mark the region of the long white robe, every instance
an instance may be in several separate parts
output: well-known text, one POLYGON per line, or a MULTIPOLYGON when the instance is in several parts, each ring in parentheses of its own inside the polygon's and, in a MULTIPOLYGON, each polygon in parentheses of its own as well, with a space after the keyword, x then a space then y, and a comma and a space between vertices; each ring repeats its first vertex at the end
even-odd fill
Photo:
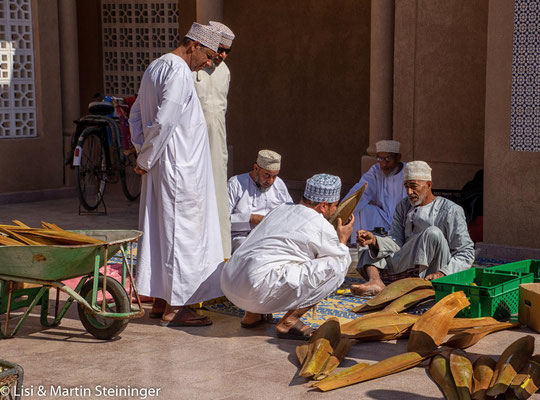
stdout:
POLYGON ((267 191, 263 192, 259 189, 248 173, 245 174, 234 176, 229 179, 228 188, 229 202, 231 221, 232 251, 235 251, 246 238, 252 229, 250 222, 250 216, 253 214, 266 215, 274 208, 284 203, 294 203, 284 182, 277 176, 273 184, 267 191))
POLYGON ((382 171, 379 164, 377 162, 367 171, 344 198, 348 197, 358 190, 367 182, 368 186, 353 213, 355 218, 353 228, 355 232, 359 230, 372 230, 376 227, 384 227, 388 233, 391 227, 393 215, 397 204, 407 195, 404 186, 403 171, 406 164, 403 162, 403 167, 399 173, 387 177, 382 171))
POLYGON ((132 140, 138 152, 137 164, 149 172, 143 176, 140 205, 139 227, 145 233, 139 242, 136 284, 140 294, 164 299, 173 306, 187 305, 222 296, 219 284, 219 277, 223 262, 223 255, 206 125, 202 109, 195 91, 191 71, 182 58, 172 54, 167 54, 152 62, 146 70, 142 79, 138 97, 130 114, 132 140))
POLYGON ((335 229, 320 213, 303 205, 283 204, 270 212, 252 232, 245 241, 226 264, 223 270, 221 282, 223 292, 232 303, 245 310, 256 313, 269 313, 292 310, 315 305, 339 287, 343 282, 351 260, 348 248, 339 242, 335 229))
POLYGON ((224 61, 218 66, 193 73, 195 86, 204 114, 207 124, 214 181, 218 205, 219 220, 221 229, 222 244, 225 258, 229 258, 231 253, 231 228, 227 188, 227 166, 228 156, 226 134, 226 122, 225 117, 227 109, 227 98, 230 80, 230 72, 224 61))

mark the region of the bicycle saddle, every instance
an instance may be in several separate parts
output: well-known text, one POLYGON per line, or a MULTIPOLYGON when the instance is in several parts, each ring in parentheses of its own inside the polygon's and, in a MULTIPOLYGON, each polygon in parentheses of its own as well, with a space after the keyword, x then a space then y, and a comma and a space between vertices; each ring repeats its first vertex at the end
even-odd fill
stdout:
POLYGON ((114 107, 111 103, 105 102, 92 102, 88 105, 88 109, 91 115, 96 115, 106 116, 113 113, 114 111, 114 107))

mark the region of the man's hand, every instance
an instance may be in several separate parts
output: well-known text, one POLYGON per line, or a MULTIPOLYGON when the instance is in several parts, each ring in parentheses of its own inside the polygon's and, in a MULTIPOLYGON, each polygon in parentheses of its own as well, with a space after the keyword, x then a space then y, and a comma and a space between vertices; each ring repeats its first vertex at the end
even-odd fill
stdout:
POLYGON ((424 279, 429 281, 440 278, 446 275, 443 272, 439 271, 436 272, 432 274, 427 275, 424 279))
POLYGON ((344 226, 342 223, 342 221, 340 217, 338 217, 337 224, 337 229, 336 229, 339 241, 343 244, 346 244, 352 233, 353 229, 354 216, 352 215, 344 226))
POLYGON ((357 243, 361 246, 366 246, 370 245, 376 247, 377 247, 377 241, 376 237, 372 232, 364 230, 359 230, 357 233, 357 243))
POLYGON ((143 175, 147 173, 147 171, 141 168, 137 165, 134 169, 135 172, 140 175, 143 175))
POLYGON ((251 214, 250 217, 250 221, 249 219, 250 224, 255 226, 259 224, 262 220, 264 217, 263 215, 255 214, 251 214))

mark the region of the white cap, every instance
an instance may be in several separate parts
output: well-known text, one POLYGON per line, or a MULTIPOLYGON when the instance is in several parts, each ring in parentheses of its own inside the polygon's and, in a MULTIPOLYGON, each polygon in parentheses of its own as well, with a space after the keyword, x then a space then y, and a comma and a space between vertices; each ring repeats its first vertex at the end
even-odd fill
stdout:
POLYGON ((195 41, 199 42, 203 45, 216 52, 217 52, 220 43, 222 35, 218 28, 208 25, 202 25, 194 22, 188 32, 185 36, 195 41))
POLYGON ((407 163, 404 169, 404 181, 413 180, 427 181, 431 181, 432 179, 431 173, 432 169, 426 162, 422 161, 414 161, 407 163))
POLYGON ((222 34, 221 43, 222 44, 226 46, 232 46, 232 41, 234 40, 235 36, 231 29, 229 28, 225 25, 221 23, 213 21, 211 21, 208 23, 212 26, 217 28, 221 33, 222 34))
POLYGON ((400 142, 392 140, 382 140, 376 143, 376 151, 377 153, 381 152, 396 153, 396 154, 400 153, 400 142))
POLYGON ((281 155, 273 151, 269 150, 263 150, 259 151, 256 163, 260 167, 267 170, 280 170, 281 155))

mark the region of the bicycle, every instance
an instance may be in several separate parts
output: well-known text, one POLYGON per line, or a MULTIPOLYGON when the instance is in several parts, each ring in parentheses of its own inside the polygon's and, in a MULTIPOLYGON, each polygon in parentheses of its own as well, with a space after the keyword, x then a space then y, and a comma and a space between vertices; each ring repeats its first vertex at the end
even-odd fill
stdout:
POLYGON ((104 205, 106 214, 106 208, 103 199, 107 183, 117 183, 120 178, 124 195, 128 200, 133 201, 139 197, 141 188, 141 177, 133 171, 136 166, 136 152, 130 140, 128 120, 128 112, 133 100, 109 96, 102 101, 90 103, 88 109, 90 114, 74 121, 77 126, 71 140, 71 151, 66 162, 75 168, 76 184, 80 204, 88 211, 96 210, 100 204, 104 205))

